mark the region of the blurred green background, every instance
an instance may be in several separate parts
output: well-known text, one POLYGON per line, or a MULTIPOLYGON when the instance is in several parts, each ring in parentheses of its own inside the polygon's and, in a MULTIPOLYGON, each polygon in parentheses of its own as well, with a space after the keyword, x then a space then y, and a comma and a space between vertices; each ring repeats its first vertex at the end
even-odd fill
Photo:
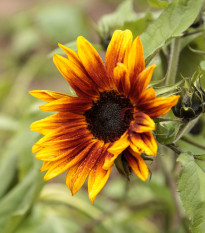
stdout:
MULTIPOLYGON (((120 233, 130 232, 147 233, 190 232, 179 224, 176 216, 177 210, 174 203, 174 199, 170 190, 170 184, 166 175, 163 170, 159 169, 160 163, 156 158, 154 162, 149 162, 149 166, 153 174, 150 182, 143 182, 133 175, 129 182, 114 169, 108 182, 96 199, 93 206, 88 199, 86 184, 73 198, 65 183, 65 173, 58 177, 46 183, 43 182, 43 174, 39 172, 42 162, 37 160, 31 152, 31 147, 40 137, 39 133, 31 132, 29 127, 32 122, 49 115, 39 111, 38 106, 43 103, 28 95, 28 91, 37 89, 57 91, 67 93, 71 91, 67 83, 55 67, 49 54, 56 48, 58 42, 63 44, 73 41, 80 35, 84 36, 90 41, 98 44, 100 40, 97 31, 97 23, 102 16, 112 12, 123 1, 113 0, 69 0, 65 1, 21 0, 2 0, 0 4, 0 52, 1 56, 0 63, 0 233, 61 233, 94 232, 99 233, 103 232, 120 233)), ((181 166, 175 166, 175 158, 166 154, 164 157, 166 169, 173 172, 176 177, 181 166)), ((136 12, 146 11, 150 8, 146 0, 135 0, 135 8, 136 12)), ((163 74, 163 70, 157 70, 157 74, 163 74)), ((191 75, 195 67, 188 73, 191 75)), ((198 149, 198 153, 205 151, 198 149)), ((104 56, 102 50, 100 55, 104 56)), ((187 49, 186 53, 191 53, 187 49)), ((199 141, 203 139, 199 136, 199 141)))

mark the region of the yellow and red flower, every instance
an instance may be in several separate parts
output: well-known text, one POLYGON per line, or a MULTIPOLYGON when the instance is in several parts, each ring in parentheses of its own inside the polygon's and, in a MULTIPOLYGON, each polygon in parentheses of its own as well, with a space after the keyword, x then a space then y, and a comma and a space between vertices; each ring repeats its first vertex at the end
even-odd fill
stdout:
POLYGON ((48 102, 39 108, 44 111, 56 111, 57 113, 46 118, 33 123, 31 129, 45 135, 33 147, 33 153, 37 153, 36 158, 44 161, 41 171, 48 171, 43 179, 48 180, 68 170, 66 179, 66 183, 73 195, 81 188, 88 176, 88 187, 89 197, 92 203, 97 195, 104 186, 108 179, 115 160, 122 152, 129 165, 138 177, 143 180, 147 180, 149 172, 146 164, 141 156, 143 152, 150 156, 155 156, 157 152, 157 143, 151 131, 155 130, 155 124, 153 119, 165 114, 177 103, 179 96, 161 97, 156 97, 155 90, 151 87, 147 88, 152 76, 155 66, 155 64, 145 69, 145 62, 143 52, 143 47, 138 36, 133 42, 132 33, 128 30, 122 31, 116 30, 107 49, 105 65, 96 51, 88 41, 82 37, 78 37, 77 42, 77 53, 66 47, 60 44, 59 45, 66 53, 68 58, 58 55, 54 55, 53 60, 58 69, 72 87, 76 93, 76 97, 65 94, 50 91, 36 90, 29 92, 34 96, 46 102, 48 102))

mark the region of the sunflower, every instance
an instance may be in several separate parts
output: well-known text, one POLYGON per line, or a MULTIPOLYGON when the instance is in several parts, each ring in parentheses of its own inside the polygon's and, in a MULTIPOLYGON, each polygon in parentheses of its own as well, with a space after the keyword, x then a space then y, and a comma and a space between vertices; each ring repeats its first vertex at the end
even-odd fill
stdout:
POLYGON ((57 68, 75 91, 76 96, 72 96, 56 92, 43 90, 38 90, 30 91, 30 94, 48 103, 40 106, 40 110, 47 111, 53 111, 57 113, 46 118, 35 122, 31 125, 31 129, 45 135, 33 147, 32 152, 36 153, 36 158, 44 161, 41 171, 47 171, 44 179, 49 180, 68 170, 66 178, 66 183, 73 195, 79 190, 89 175, 88 182, 88 191, 90 200, 93 203, 97 195, 107 182, 116 158, 122 153, 130 167, 138 177, 144 181, 148 179, 149 171, 145 162, 141 156, 143 152, 147 155, 154 156, 157 154, 157 143, 151 131, 155 130, 155 124, 153 119, 165 114, 177 103, 179 96, 161 97, 156 97, 155 90, 151 87, 147 87, 152 77, 155 66, 154 64, 145 69, 145 62, 143 53, 143 49, 139 36, 133 41, 132 33, 128 30, 122 31, 116 30, 113 35, 106 53, 105 66, 97 52, 84 37, 77 37, 77 53, 59 43, 59 47, 64 50, 68 58, 58 55, 54 55, 53 60, 57 68))

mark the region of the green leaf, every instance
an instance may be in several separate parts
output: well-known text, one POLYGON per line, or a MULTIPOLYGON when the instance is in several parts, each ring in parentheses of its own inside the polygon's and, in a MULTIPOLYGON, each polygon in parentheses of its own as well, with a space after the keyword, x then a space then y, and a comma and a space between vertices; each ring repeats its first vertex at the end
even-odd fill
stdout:
POLYGON ((152 57, 168 40, 182 35, 185 30, 192 24, 199 13, 201 8, 203 4, 203 0, 173 0, 173 2, 166 8, 155 22, 153 22, 141 36, 141 40, 143 45, 145 58, 152 57))
POLYGON ((39 170, 35 167, 28 173, 26 177, 1 200, 0 203, 1 208, 0 209, 0 228, 2 233, 9 233, 14 232, 19 223, 20 223, 25 216, 29 210, 34 200, 38 195, 40 190, 42 186, 42 174, 39 174, 39 170))
POLYGON ((205 174, 203 170, 198 165, 195 160, 193 155, 190 153, 182 153, 178 159, 178 161, 182 163, 182 169, 178 182, 178 191, 179 189, 181 199, 185 210, 188 215, 193 221, 193 225, 192 227, 193 233, 204 233, 205 218, 201 216, 205 216, 205 208, 201 208, 205 206, 205 174))
POLYGON ((184 81, 185 80, 182 80, 173 85, 162 87, 155 87, 154 89, 157 96, 169 96, 171 94, 176 93, 179 89, 179 88, 184 81))
POLYGON ((101 43, 105 46, 102 46, 106 48, 109 43, 109 42, 114 31, 115 30, 123 27, 124 23, 127 22, 134 21, 138 19, 137 15, 133 9, 133 1, 131 0, 126 0, 121 3, 116 10, 116 11, 110 14, 104 15, 100 20, 98 24, 98 29, 99 35, 101 39, 101 43))
POLYGON ((121 28, 122 30, 126 30, 127 29, 131 30, 133 34, 133 38, 137 37, 139 35, 145 31, 149 25, 151 22, 152 24, 153 18, 152 14, 148 13, 146 14, 142 17, 134 21, 124 22, 123 26, 121 28))
POLYGON ((155 0, 148 0, 149 5, 153 7, 160 8, 164 9, 168 7, 169 3, 170 2, 165 1, 155 0))
POLYGON ((195 161, 201 169, 205 172, 205 155, 194 155, 195 161))
POLYGON ((1 158, 0 165, 0 177, 4 178, 2 180, 1 178, 0 193, 0 198, 6 193, 15 177, 17 170, 17 161, 18 155, 13 151, 14 152, 6 155, 8 156, 4 156, 2 160, 1 158))

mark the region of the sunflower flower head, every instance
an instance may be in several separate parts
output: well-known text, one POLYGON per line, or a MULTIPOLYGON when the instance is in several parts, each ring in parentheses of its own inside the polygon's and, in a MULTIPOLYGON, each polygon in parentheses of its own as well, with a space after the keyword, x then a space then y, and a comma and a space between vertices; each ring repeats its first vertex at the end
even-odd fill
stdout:
POLYGON ((90 200, 93 203, 97 195, 107 182, 114 163, 117 158, 122 155, 129 167, 141 180, 146 181, 149 174, 148 168, 144 160, 141 155, 143 153, 150 156, 155 156, 157 153, 157 144, 152 132, 155 128, 154 118, 158 117, 165 114, 177 103, 179 96, 161 97, 156 97, 155 90, 151 87, 147 88, 152 76, 155 66, 155 64, 145 69, 145 62, 143 53, 143 49, 139 36, 133 41, 131 30, 124 31, 116 30, 113 34, 106 53, 105 65, 97 52, 89 42, 84 37, 78 37, 77 42, 77 53, 66 47, 60 44, 59 45, 65 52, 67 56, 54 55, 53 59, 56 66, 61 73, 75 91, 77 96, 71 96, 64 94, 51 91, 40 90, 36 90, 29 92, 34 96, 46 102, 48 102, 39 108, 44 111, 53 111, 57 113, 46 118, 33 123, 31 129, 45 135, 33 147, 33 153, 37 153, 36 158, 44 161, 41 171, 47 171, 44 179, 49 180, 66 171, 67 171, 66 183, 73 195, 79 190, 88 176, 88 191, 90 200))

